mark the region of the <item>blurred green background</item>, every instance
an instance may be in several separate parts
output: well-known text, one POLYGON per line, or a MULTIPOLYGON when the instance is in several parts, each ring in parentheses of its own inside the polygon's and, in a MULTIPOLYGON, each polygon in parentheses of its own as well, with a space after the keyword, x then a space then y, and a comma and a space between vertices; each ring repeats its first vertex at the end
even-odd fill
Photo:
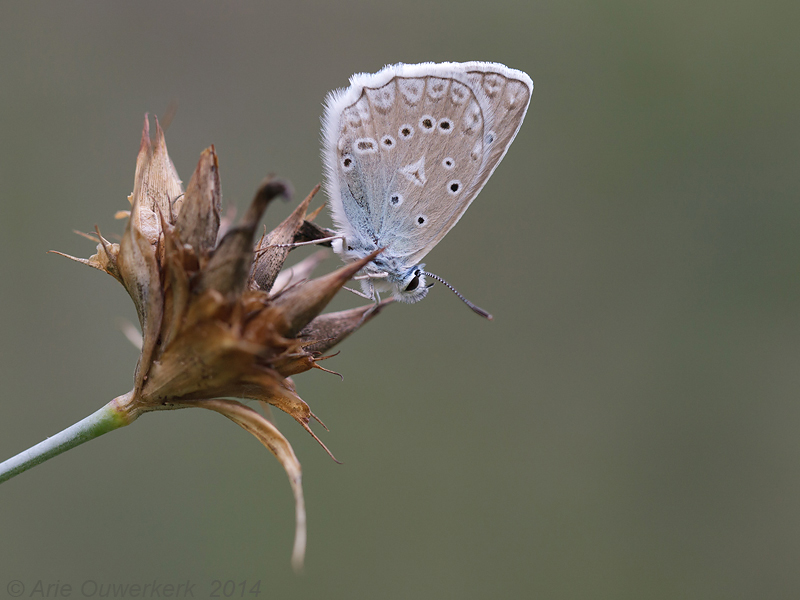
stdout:
MULTIPOLYGON (((297 377, 298 391, 331 429, 320 436, 344 464, 337 466, 295 422, 277 417, 303 464, 309 523, 307 567, 299 577, 289 567, 294 515, 289 485, 277 461, 250 436, 218 415, 195 410, 153 415, 27 472, 0 487, 0 597, 10 580, 51 583, 195 583, 195 597, 210 596, 212 580, 260 583, 265 598, 791 598, 800 594, 800 186, 797 166, 800 155, 800 4, 793 2, 512 1, 300 2, 4 2, 0 8, 0 379, 0 460, 12 455, 81 418, 130 388, 137 352, 119 333, 119 319, 136 320, 131 301, 113 278, 47 253, 50 248, 89 257, 94 247, 71 230, 123 231, 113 213, 127 207, 144 113, 164 114, 175 99, 178 113, 166 133, 170 154, 186 182, 203 147, 217 145, 225 204, 243 208, 266 173, 290 178, 300 198, 320 180, 319 121, 323 96, 358 71, 374 71, 392 62, 492 60, 527 71, 536 85, 528 117, 505 160, 461 222, 427 258, 428 266, 496 316, 491 324, 475 316, 440 285, 418 306, 395 305, 348 341, 326 366, 344 374, 345 380, 317 371, 297 377)), ((286 204, 269 209, 265 223, 275 225, 292 207, 286 204)), ((337 299, 334 309, 361 303, 350 295, 337 299)))

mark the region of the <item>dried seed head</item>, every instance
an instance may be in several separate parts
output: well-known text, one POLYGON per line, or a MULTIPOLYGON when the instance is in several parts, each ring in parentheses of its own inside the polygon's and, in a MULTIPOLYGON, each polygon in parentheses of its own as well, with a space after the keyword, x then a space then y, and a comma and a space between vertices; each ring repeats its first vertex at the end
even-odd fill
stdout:
POLYGON ((147 117, 137 161, 129 218, 120 244, 111 244, 96 231, 97 253, 89 259, 69 258, 107 272, 121 282, 134 302, 142 330, 142 351, 136 369, 133 392, 123 397, 132 416, 151 411, 200 406, 221 413, 252 433, 279 458, 290 477, 296 500, 297 527, 294 562, 302 562, 305 540, 305 519, 300 482, 300 465, 286 440, 268 420, 240 402, 220 398, 235 397, 263 401, 289 414, 319 441, 308 425, 315 416, 297 393, 289 376, 314 368, 324 352, 378 314, 386 303, 324 315, 319 315, 340 288, 376 254, 316 279, 306 279, 321 259, 317 254, 281 273, 292 242, 321 239, 330 233, 306 220, 306 211, 317 187, 282 224, 254 245, 255 231, 265 210, 274 197, 292 195, 288 183, 268 178, 260 187, 242 221, 233 227, 220 224, 221 195, 217 158, 213 146, 203 152, 185 194, 168 154, 162 129, 157 122, 155 140, 151 140, 147 117))

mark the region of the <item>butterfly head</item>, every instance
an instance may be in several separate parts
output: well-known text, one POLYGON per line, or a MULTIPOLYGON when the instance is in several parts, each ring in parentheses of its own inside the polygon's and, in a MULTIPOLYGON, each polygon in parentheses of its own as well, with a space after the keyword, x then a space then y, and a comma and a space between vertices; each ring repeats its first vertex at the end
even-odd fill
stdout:
POLYGON ((417 265, 409 270, 395 281, 392 282, 393 286, 393 295, 396 300, 407 303, 416 303, 425 297, 433 284, 426 283, 425 275, 423 271, 425 265, 417 265))

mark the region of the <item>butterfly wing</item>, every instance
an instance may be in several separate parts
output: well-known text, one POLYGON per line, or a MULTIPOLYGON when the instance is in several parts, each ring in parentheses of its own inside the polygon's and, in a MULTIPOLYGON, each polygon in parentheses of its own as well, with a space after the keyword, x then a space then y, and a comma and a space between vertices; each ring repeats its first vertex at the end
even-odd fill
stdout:
POLYGON ((351 77, 351 87, 328 96, 324 120, 325 144, 323 154, 334 221, 344 235, 366 247, 386 247, 385 255, 413 267, 450 231, 477 195, 506 152, 521 124, 530 100, 533 85, 528 75, 493 62, 392 65, 373 75, 362 74, 351 77))

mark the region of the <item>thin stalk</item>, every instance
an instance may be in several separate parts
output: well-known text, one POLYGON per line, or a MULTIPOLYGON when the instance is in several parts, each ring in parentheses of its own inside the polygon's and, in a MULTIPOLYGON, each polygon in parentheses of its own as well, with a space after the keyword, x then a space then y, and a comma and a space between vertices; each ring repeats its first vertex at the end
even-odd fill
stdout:
POLYGON ((113 400, 95 412, 71 426, 0 464, 0 483, 9 479, 68 450, 108 432, 130 424, 139 414, 132 411, 129 403, 130 393, 113 400))

